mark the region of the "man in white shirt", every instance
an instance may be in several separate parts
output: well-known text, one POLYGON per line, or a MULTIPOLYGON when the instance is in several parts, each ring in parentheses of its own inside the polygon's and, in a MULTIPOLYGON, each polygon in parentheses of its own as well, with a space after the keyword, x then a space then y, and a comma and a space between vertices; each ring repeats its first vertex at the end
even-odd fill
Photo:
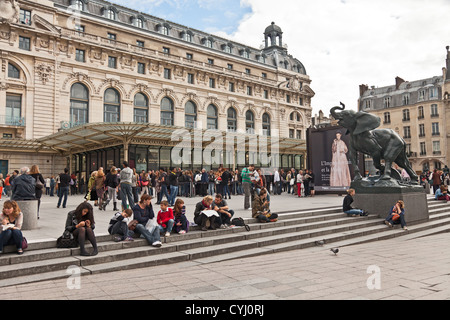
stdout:
POLYGON ((274 194, 276 194, 280 195, 281 193, 281 188, 280 181, 281 183, 280 175, 277 169, 275 169, 274 176, 274 181, 275 187, 274 194))
POLYGON ((128 208, 132 209, 134 205, 134 198, 132 192, 132 188, 131 183, 132 181, 133 171, 132 169, 128 167, 128 162, 124 160, 123 165, 124 168, 120 171, 120 188, 123 210, 124 210, 128 208), (127 205, 128 203, 129 207, 127 205))

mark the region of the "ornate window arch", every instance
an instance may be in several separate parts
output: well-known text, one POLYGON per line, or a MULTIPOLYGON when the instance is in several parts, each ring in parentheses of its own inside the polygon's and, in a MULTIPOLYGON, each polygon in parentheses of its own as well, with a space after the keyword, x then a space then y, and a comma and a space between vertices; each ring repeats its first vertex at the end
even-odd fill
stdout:
POLYGON ((207 129, 212 129, 217 130, 218 128, 218 110, 216 106, 212 104, 210 104, 207 108, 207 129))
POLYGON ((227 111, 227 131, 230 132, 236 132, 237 130, 237 111, 233 107, 229 107, 227 111))
POLYGON ((8 78, 19 79, 21 78, 21 72, 20 68, 13 64, 9 62, 8 65, 8 78))
POLYGON ((262 119, 262 123, 263 135, 270 136, 271 136, 271 118, 270 116, 267 112, 263 114, 262 119))
POLYGON ((196 128, 197 116, 197 107, 195 103, 192 101, 190 100, 186 102, 185 107, 185 127, 188 128, 196 128))
POLYGON ((71 87, 70 94, 70 119, 71 125, 78 125, 85 124, 89 122, 89 89, 83 84, 79 82, 75 82, 71 87))
POLYGON ((134 122, 141 123, 147 123, 149 120, 148 116, 149 112, 149 101, 148 97, 144 94, 140 92, 139 92, 135 94, 134 99, 134 122))
POLYGON ((246 133, 253 134, 255 133, 255 118, 254 114, 251 110, 247 110, 245 115, 246 129, 246 133))
POLYGON ((168 97, 164 97, 161 101, 161 106, 160 104, 161 112, 161 124, 164 125, 168 125, 173 126, 174 124, 174 104, 173 100, 168 97))
POLYGON ((120 114, 121 98, 120 94, 116 89, 112 88, 107 88, 109 89, 105 90, 104 97, 104 122, 119 122, 120 120, 120 114))

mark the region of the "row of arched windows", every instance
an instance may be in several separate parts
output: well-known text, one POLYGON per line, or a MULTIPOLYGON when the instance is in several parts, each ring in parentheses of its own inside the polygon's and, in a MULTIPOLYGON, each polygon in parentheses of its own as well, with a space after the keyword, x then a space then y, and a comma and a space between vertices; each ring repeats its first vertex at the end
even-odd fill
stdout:
MULTIPOLYGON (((85 124, 89 122, 88 116, 89 104, 89 90, 83 83, 76 83, 72 85, 70 95, 70 120, 73 125, 85 124)), ((121 118, 120 112, 121 100, 120 94, 115 88, 108 88, 104 94, 104 122, 119 122, 121 118)), ((149 122, 149 104, 147 96, 142 93, 137 93, 134 97, 134 122, 141 123, 145 123, 149 122)), ((174 102, 168 97, 164 97, 161 101, 160 107, 161 117, 161 125, 174 126, 174 102)), ((197 105, 192 101, 188 101, 185 105, 185 126, 188 128, 196 128, 197 116, 197 105)), ((214 104, 210 104, 207 108, 207 118, 206 129, 218 129, 218 109, 214 104)), ((231 106, 227 111, 227 131, 232 132, 237 132, 237 111, 231 106)), ((255 115, 251 110, 247 110, 245 117, 245 131, 251 134, 255 134, 255 115)), ((262 127, 264 135, 270 136, 271 130, 271 121, 269 113, 264 113, 262 117, 262 127)))

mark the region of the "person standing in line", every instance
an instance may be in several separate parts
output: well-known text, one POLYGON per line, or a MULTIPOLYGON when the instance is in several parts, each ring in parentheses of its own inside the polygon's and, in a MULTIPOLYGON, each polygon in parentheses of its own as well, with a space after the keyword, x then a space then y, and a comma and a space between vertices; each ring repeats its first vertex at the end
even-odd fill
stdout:
POLYGON ((50 181, 50 196, 53 197, 54 195, 54 191, 56 183, 54 176, 51 176, 50 181))
POLYGON ((162 168, 160 168, 160 173, 159 177, 160 185, 160 190, 159 197, 156 204, 161 204, 159 203, 163 200, 162 199, 164 195, 168 201, 169 200, 169 196, 167 188, 168 184, 168 176, 164 169, 162 168))
POLYGON ((36 180, 35 191, 35 196, 38 201, 38 210, 37 215, 38 213, 38 220, 39 218, 39 213, 41 201, 42 193, 43 195, 43 190, 45 185, 45 181, 42 175, 39 170, 39 168, 37 165, 33 165, 30 170, 30 175, 36 180))
POLYGON ((104 203, 102 208, 105 212, 106 206, 111 202, 109 201, 113 200, 114 209, 112 210, 117 211, 117 205, 116 194, 119 183, 117 173, 116 167, 114 165, 107 174, 105 180, 105 185, 107 189, 108 194, 108 198, 104 203))
POLYGON ((170 206, 174 206, 175 200, 178 194, 179 183, 178 182, 178 176, 175 170, 177 169, 175 168, 173 168, 169 174, 168 178, 168 182, 170 187, 170 193, 168 201, 169 205, 170 206))
POLYGON ((71 179, 70 175, 68 174, 69 170, 68 168, 65 168, 63 173, 60 174, 59 177, 60 178, 58 190, 59 190, 58 195, 58 202, 57 207, 58 209, 61 205, 61 201, 62 203, 63 208, 66 208, 68 194, 69 194, 70 181, 71 179))
POLYGON ((50 195, 50 183, 51 181, 49 177, 48 177, 46 178, 45 179, 45 195, 50 195))
POLYGON ((95 188, 97 193, 98 199, 98 204, 99 210, 103 210, 104 203, 103 200, 103 196, 105 192, 105 175, 103 171, 103 168, 100 168, 97 172, 97 174, 95 178, 95 188))
POLYGON ((296 179, 297 187, 297 196, 300 197, 301 197, 301 188, 303 180, 303 171, 301 170, 299 170, 299 174, 298 172, 296 179))
POLYGON ((274 189, 273 194, 278 195, 282 194, 281 193, 281 187, 282 189, 281 183, 281 179, 280 174, 276 168, 275 169, 273 179, 274 185, 274 189))
POLYGON ((134 198, 132 192, 132 181, 133 171, 130 167, 129 169, 128 162, 124 160, 122 164, 124 168, 120 171, 120 189, 123 209, 127 209, 129 204, 130 209, 132 207, 134 203, 134 198))
POLYGON ((246 210, 250 208, 251 186, 252 180, 251 182, 251 178, 253 175, 254 165, 252 164, 248 167, 243 169, 241 173, 243 190, 244 192, 244 209, 247 209, 246 210))

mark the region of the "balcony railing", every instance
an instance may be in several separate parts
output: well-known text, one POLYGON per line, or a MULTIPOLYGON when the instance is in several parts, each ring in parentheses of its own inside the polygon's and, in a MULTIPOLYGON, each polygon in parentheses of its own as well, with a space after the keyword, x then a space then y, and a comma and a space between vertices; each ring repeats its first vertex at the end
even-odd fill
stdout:
POLYGON ((24 127, 25 125, 25 118, 23 117, 15 117, 3 115, 0 115, 0 125, 15 126, 24 127))

